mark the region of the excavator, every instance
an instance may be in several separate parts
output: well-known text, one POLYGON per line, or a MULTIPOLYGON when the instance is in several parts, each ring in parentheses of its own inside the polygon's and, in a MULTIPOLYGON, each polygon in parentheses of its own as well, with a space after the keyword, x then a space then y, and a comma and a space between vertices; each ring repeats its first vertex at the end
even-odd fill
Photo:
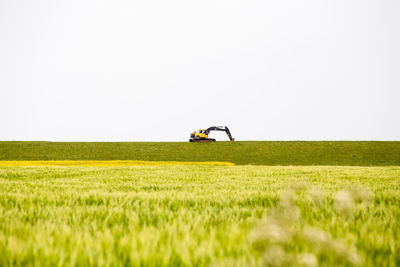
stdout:
POLYGON ((212 126, 206 129, 200 129, 191 133, 190 136, 189 142, 215 142, 216 140, 212 138, 209 138, 208 136, 211 131, 225 131, 231 141, 233 141, 235 140, 232 136, 228 127, 224 126, 212 126))

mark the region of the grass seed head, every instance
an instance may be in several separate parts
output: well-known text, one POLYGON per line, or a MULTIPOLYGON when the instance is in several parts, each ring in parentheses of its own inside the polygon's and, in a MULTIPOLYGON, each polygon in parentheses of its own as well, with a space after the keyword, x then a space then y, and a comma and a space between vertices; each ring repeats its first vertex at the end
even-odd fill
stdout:
POLYGON ((353 211, 354 209, 354 200, 352 194, 348 191, 340 190, 342 191, 338 191, 334 196, 334 204, 337 211, 340 212, 349 213, 353 211))
POLYGON ((270 223, 265 226, 264 231, 265 235, 271 242, 276 243, 284 243, 289 242, 291 238, 291 234, 289 231, 289 229, 286 229, 280 225, 276 223, 270 223))
POLYGON ((355 202, 365 204, 369 204, 374 197, 374 193, 370 189, 365 187, 361 185, 357 185, 350 188, 349 189, 349 190, 352 194, 353 198, 355 202))
POLYGON ((356 248, 351 246, 350 247, 346 245, 343 241, 339 240, 335 240, 331 242, 332 248, 340 259, 346 262, 348 262, 354 265, 360 265, 361 263, 361 259, 358 253, 356 248))
POLYGON ((308 191, 308 194, 311 199, 311 201, 318 207, 322 207, 326 200, 326 193, 320 189, 315 187, 312 188, 312 189, 308 191))
POLYGON ((249 236, 250 241, 253 245, 253 247, 260 251, 264 251, 269 245, 274 244, 282 244, 286 243, 290 241, 292 237, 292 232, 284 225, 280 225, 276 222, 270 221, 259 226, 252 231, 249 236))
POLYGON ((264 266, 273 267, 286 266, 290 266, 292 261, 291 256, 290 254, 287 254, 281 246, 276 246, 276 245, 268 248, 263 254, 264 266))
POLYGON ((315 255, 311 253, 302 253, 297 256, 297 260, 298 266, 309 267, 317 267, 318 265, 318 261, 315 255))
POLYGON ((321 229, 316 227, 306 226, 304 230, 303 231, 303 235, 306 240, 311 243, 319 245, 324 244, 330 239, 329 235, 324 231, 321 229))
POLYGON ((294 221, 297 221, 301 219, 301 216, 299 208, 293 204, 294 201, 296 197, 296 195, 294 191, 290 189, 286 189, 286 190, 281 191, 279 204, 275 210, 274 213, 274 218, 281 221, 283 223, 290 223, 294 221))

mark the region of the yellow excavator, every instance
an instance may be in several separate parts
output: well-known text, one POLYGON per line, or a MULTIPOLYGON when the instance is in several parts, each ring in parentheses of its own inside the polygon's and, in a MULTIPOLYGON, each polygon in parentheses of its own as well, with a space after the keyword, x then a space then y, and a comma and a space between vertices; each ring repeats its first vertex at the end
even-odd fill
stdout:
POLYGON ((189 142, 215 142, 216 140, 212 138, 209 138, 208 136, 211 131, 225 131, 231 141, 233 141, 235 140, 232 136, 228 127, 224 126, 212 126, 206 129, 200 129, 197 131, 191 133, 190 136, 189 142))

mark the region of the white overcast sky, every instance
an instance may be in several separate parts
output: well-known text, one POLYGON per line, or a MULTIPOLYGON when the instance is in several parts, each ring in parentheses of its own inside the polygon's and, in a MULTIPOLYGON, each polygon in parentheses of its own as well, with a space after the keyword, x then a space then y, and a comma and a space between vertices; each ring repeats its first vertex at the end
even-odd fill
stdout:
MULTIPOLYGON (((307 1, 295 0, 273 1, 241 0, 216 0, 62 1, 0 0, 0 140, 99 141, 187 141, 192 130, 215 125, 227 125, 237 140, 400 140, 400 0, 357 0, 307 1)), ((224 133, 212 133, 217 139, 228 140, 224 133)))

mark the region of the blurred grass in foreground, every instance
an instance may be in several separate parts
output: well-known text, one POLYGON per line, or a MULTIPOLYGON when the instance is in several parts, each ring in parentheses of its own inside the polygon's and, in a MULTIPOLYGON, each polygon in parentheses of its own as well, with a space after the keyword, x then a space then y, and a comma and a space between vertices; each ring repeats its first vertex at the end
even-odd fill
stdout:
POLYGON ((0 167, 0 266, 128 266, 368 266, 400 266, 400 167, 278 167, 256 166, 139 166, 135 167, 0 167))

